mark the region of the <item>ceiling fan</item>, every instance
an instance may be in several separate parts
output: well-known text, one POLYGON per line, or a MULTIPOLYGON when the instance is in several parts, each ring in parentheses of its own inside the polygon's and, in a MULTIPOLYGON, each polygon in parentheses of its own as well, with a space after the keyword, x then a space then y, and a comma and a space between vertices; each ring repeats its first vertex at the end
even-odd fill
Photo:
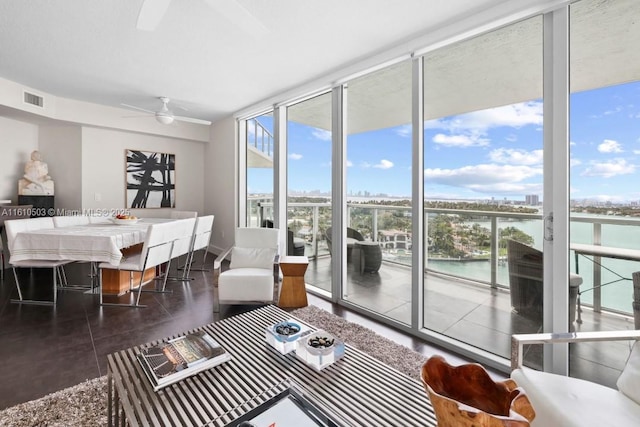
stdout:
MULTIPOLYGON (((257 38, 266 35, 270 32, 266 26, 250 12, 236 0, 202 0, 215 11, 223 16, 243 31, 257 38)), ((147 31, 154 31, 166 13, 172 0, 143 0, 138 16, 137 23, 137 29, 147 31)))
MULTIPOLYGON (((211 123, 210 121, 194 118, 174 115, 172 111, 168 106, 170 99, 166 97, 159 97, 158 99, 162 102, 162 106, 160 110, 154 111, 149 110, 139 107, 127 104, 120 104, 123 106, 134 109, 139 110, 151 114, 153 114, 158 122, 164 124, 171 124, 175 120, 199 124, 210 125, 211 123)), ((179 107, 186 111, 188 111, 183 107, 179 107)))

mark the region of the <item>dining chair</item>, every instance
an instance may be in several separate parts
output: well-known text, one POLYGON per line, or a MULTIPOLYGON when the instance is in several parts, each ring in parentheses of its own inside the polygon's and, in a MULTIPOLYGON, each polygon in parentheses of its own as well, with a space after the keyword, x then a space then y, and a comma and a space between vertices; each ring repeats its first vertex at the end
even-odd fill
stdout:
MULTIPOLYGON (((188 218, 170 222, 174 227, 174 240, 171 258, 173 259, 177 259, 182 256, 186 256, 185 263, 188 262, 193 243, 195 226, 197 218, 195 217, 188 218)), ((191 280, 186 275, 187 270, 183 268, 183 272, 181 276, 168 276, 166 279, 176 281, 184 281, 191 280)), ((168 275, 169 272, 168 267, 164 274, 164 275, 168 275)))
MULTIPOLYGON (((57 292, 59 281, 62 286, 66 286, 66 277, 63 266, 72 262, 67 260, 51 260, 29 259, 18 261, 11 261, 11 258, 9 262, 12 267, 19 299, 18 300, 12 299, 11 302, 15 303, 24 304, 55 305, 57 301, 57 292), (16 268, 51 268, 53 272, 53 297, 52 301, 44 300, 28 300, 24 298, 20 285, 16 268)), ((18 219, 5 221, 5 228, 7 239, 7 245, 10 254, 13 253, 13 243, 17 234, 24 231, 33 231, 55 227, 54 226, 52 217, 42 217, 40 218, 18 219)))
POLYGON ((279 241, 279 229, 261 228, 236 228, 234 245, 222 252, 216 259, 214 263, 214 312, 218 312, 221 304, 259 304, 272 303, 277 300, 276 293, 279 276, 278 245, 279 241), (228 270, 222 272, 222 262, 230 253, 231 261, 228 270))
POLYGON ((8 220, 21 219, 30 218, 33 205, 1 205, 0 210, 0 279, 4 279, 5 259, 9 259, 9 254, 8 247, 6 243, 6 234, 4 231, 4 222, 8 220))
POLYGON ((86 225, 90 223, 88 216, 82 215, 70 215, 66 216, 54 216, 53 221, 55 228, 68 227, 82 225, 86 225))
POLYGON ((189 256, 189 258, 185 266, 187 270, 186 277, 189 277, 191 271, 210 271, 204 267, 210 242, 214 220, 214 215, 208 215, 206 216, 198 217, 196 220, 196 224, 194 230, 193 244, 189 256), (204 253, 202 261, 202 268, 192 268, 194 253, 200 250, 204 250, 204 253))
MULTIPOLYGON (((173 243, 176 238, 175 222, 164 222, 162 223, 153 223, 148 227, 141 252, 128 256, 122 260, 118 266, 107 263, 102 263, 99 265, 100 273, 99 283, 100 293, 100 306, 118 306, 140 308, 147 306, 139 303, 141 294, 143 290, 144 282, 144 274, 145 270, 167 263, 167 271, 169 270, 172 254, 173 243), (135 303, 123 304, 125 303, 110 303, 104 302, 103 293, 103 283, 102 274, 104 270, 116 270, 129 272, 129 292, 133 292, 133 281, 134 273, 139 273, 140 279, 137 288, 137 295, 135 299, 135 303)), ((164 279, 162 289, 165 290, 167 275, 164 275, 164 279)))

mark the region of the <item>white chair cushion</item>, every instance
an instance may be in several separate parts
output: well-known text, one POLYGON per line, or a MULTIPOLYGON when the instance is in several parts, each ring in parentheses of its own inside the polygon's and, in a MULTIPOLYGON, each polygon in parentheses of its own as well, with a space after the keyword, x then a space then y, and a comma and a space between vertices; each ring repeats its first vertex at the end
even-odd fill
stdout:
POLYGON ((275 254, 276 256, 276 248, 258 248, 232 247, 230 269, 247 268, 273 269, 275 254))
MULTIPOLYGON (((633 347, 624 369, 617 382, 617 386, 620 392, 624 393, 629 398, 636 402, 636 404, 640 405, 640 341, 636 341, 633 347)), ((640 426, 640 419, 638 423, 640 426)))
POLYGON ((569 278, 569 286, 572 287, 578 287, 583 283, 583 279, 581 276, 574 274, 570 273, 569 278))
POLYGON ((247 268, 240 268, 238 269, 231 269, 221 273, 218 280, 219 298, 222 301, 273 301, 274 281, 273 269, 247 268))
POLYGON ((583 427, 590 426, 626 426, 639 425, 640 415, 640 406, 617 390, 584 380, 543 372, 526 368, 513 370, 511 377, 518 385, 524 389, 537 415, 531 425, 541 427, 560 426, 564 427, 577 426, 583 427))

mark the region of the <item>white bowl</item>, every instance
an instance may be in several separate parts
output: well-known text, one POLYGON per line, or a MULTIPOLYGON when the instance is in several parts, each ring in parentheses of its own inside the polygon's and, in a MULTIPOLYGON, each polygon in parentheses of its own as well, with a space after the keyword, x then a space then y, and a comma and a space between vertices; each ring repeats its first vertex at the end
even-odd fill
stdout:
POLYGON ((114 224, 123 225, 129 225, 136 224, 139 220, 139 218, 131 219, 127 219, 111 218, 111 220, 114 224))

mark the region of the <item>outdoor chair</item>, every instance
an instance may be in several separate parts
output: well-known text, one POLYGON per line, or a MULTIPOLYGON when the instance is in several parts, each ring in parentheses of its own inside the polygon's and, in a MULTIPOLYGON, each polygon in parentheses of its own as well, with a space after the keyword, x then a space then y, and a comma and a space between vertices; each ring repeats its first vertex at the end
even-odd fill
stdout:
MULTIPOLYGON (((56 305, 58 284, 66 285, 66 277, 63 266, 72 262, 65 260, 52 260, 30 259, 15 261, 10 259, 10 265, 12 266, 19 299, 17 300, 12 299, 11 302, 22 304, 56 305), (17 272, 18 268, 48 268, 52 269, 53 275, 53 296, 51 301, 45 300, 24 299, 17 272)), ((50 228, 54 227, 53 219, 50 217, 19 219, 4 221, 8 249, 10 254, 13 253, 13 243, 17 234, 23 231, 32 231, 50 228)))
MULTIPOLYGON (((303 238, 294 237, 294 234, 292 230, 288 229, 287 232, 287 256, 304 256, 305 252, 305 242, 303 238)), ((262 227, 270 228, 274 228, 274 224, 272 220, 263 220, 262 227)))
MULTIPOLYGON (((523 316, 542 322, 543 300, 543 255, 541 251, 514 240, 507 239, 507 252, 511 305, 514 311, 523 316)), ((578 291, 583 279, 575 274, 570 274, 568 282, 569 290, 569 324, 575 322, 578 291)))
MULTIPOLYGON (((347 239, 352 239, 355 241, 365 241, 365 240, 361 233, 353 228, 347 227, 347 239)), ((325 233, 325 237, 327 241, 327 244, 330 256, 332 252, 332 227, 328 227, 325 233)), ((352 254, 354 245, 347 244, 347 261, 350 261, 352 254)))
POLYGON ((221 304, 259 304, 272 303, 277 300, 276 293, 279 280, 278 245, 280 229, 262 228, 236 228, 234 245, 222 252, 216 259, 214 263, 214 312, 218 312, 221 304), (229 270, 222 271, 222 261, 230 254, 231 256, 229 270))

